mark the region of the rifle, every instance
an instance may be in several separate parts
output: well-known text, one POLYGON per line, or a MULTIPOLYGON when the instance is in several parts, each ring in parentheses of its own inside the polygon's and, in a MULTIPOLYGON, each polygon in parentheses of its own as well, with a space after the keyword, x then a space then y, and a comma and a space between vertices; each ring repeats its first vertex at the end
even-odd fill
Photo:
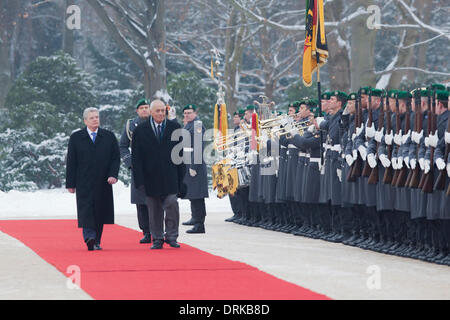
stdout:
MULTIPOLYGON (((434 147, 430 147, 430 169, 428 173, 423 176, 425 176, 423 185, 422 190, 425 193, 432 193, 433 191, 433 185, 434 175, 433 171, 434 163, 434 147)), ((432 134, 436 132, 437 122, 436 113, 435 115, 436 107, 436 89, 433 90, 433 95, 431 112, 430 116, 431 122, 431 129, 428 131, 432 134)))
MULTIPOLYGON (((408 171, 407 167, 403 164, 402 168, 399 173, 397 181, 395 186, 401 188, 405 186, 407 181, 408 171)), ((403 133, 407 134, 410 131, 411 127, 410 123, 411 103, 410 99, 408 98, 406 104, 407 102, 407 109, 405 117, 405 132, 403 133)))
MULTIPOLYGON (((415 123, 414 130, 418 135, 422 131, 423 123, 423 116, 421 106, 421 87, 415 91, 414 97, 415 99, 415 123)), ((415 189, 418 188, 420 180, 420 167, 417 162, 415 169, 410 171, 411 175, 408 186, 415 189)), ((416 160, 418 160, 419 151, 420 147, 419 143, 416 148, 416 160)))
MULTIPOLYGON (((434 185, 434 190, 444 190, 445 188, 447 174, 446 169, 445 167, 444 169, 440 171, 439 175, 434 185)), ((450 144, 446 144, 444 160, 445 162, 448 158, 449 153, 450 149, 450 144)), ((447 126, 447 132, 450 132, 450 118, 449 118, 447 126)))
MULTIPOLYGON (((432 106, 431 105, 431 93, 432 87, 431 87, 429 88, 428 89, 428 97, 427 95, 428 101, 428 112, 427 133, 427 137, 428 137, 431 131, 432 118, 431 114, 431 110, 432 106)), ((425 182, 425 178, 426 178, 425 174, 422 174, 418 187, 419 189, 423 189, 423 186, 425 182)))
MULTIPOLYGON (((386 135, 390 134, 392 130, 392 113, 389 104, 389 99, 387 95, 386 96, 387 113, 386 126, 386 135)), ((392 166, 389 166, 389 167, 385 169, 385 172, 383 178, 383 183, 386 184, 391 184, 393 177, 393 170, 392 166)), ((390 161, 392 158, 392 144, 387 146, 388 157, 390 161)))
MULTIPOLYGON (((399 135, 400 134, 401 126, 401 121, 399 109, 399 104, 398 95, 396 98, 396 108, 395 112, 396 124, 396 131, 395 135, 399 135)), ((392 186, 396 186, 400 171, 401 170, 395 169, 394 175, 391 184, 392 186)), ((399 151, 401 146, 396 146, 397 150, 399 151)))
MULTIPOLYGON (((362 166, 362 159, 358 152, 357 157, 357 158, 353 164, 351 169, 349 173, 350 179, 349 181, 356 181, 356 177, 357 178, 361 176, 362 166)), ((362 118, 361 97, 361 93, 359 90, 358 95, 358 99, 357 99, 355 104, 356 108, 355 113, 355 130, 362 125, 362 118)))
MULTIPOLYGON (((381 98, 379 110, 378 124, 377 131, 381 131, 384 126, 384 122, 385 112, 384 110, 385 104, 384 105, 385 100, 384 99, 387 95, 386 91, 384 91, 382 96, 381 98)), ((378 163, 377 166, 371 169, 371 172, 368 180, 368 184, 377 184, 379 179, 378 170, 378 163)), ((379 144, 377 141, 376 150, 377 158, 379 158, 378 155, 379 144)))
MULTIPOLYGON (((372 97, 371 93, 371 89, 369 92, 368 109, 368 118, 367 127, 371 127, 373 124, 373 114, 371 98, 372 97)), ((369 161, 365 161, 364 167, 361 175, 364 177, 369 177, 371 173, 371 169, 372 170, 368 162, 369 161)))

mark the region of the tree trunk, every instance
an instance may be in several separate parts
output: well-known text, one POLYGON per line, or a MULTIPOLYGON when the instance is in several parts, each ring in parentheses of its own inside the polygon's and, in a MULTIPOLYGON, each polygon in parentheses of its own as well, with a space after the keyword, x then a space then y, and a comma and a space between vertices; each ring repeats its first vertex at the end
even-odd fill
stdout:
POLYGON ((148 9, 146 13, 148 21, 153 21, 152 25, 147 27, 147 37, 148 35, 147 49, 150 55, 151 66, 147 63, 146 71, 144 71, 145 79, 145 92, 147 97, 152 98, 160 98, 164 100, 167 90, 166 57, 166 40, 165 11, 165 7, 164 0, 154 0, 149 2, 148 9))
MULTIPOLYGON (((374 52, 376 37, 376 29, 371 30, 367 28, 367 19, 369 14, 353 19, 350 25, 351 31, 351 59, 350 63, 351 77, 351 91, 357 91, 362 86, 370 86, 375 87, 376 83, 376 76, 374 72, 375 68, 375 59, 374 52)), ((368 4, 364 1, 358 1, 354 4, 356 9, 360 6, 364 7, 368 4)))

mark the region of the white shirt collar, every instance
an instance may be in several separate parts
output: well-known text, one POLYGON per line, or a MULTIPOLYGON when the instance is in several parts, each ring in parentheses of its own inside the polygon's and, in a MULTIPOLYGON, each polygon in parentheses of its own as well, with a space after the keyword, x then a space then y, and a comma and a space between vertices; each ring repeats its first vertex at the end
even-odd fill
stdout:
POLYGON ((87 131, 90 137, 93 132, 98 133, 98 129, 97 127, 96 131, 92 131, 88 128, 87 127, 87 131))

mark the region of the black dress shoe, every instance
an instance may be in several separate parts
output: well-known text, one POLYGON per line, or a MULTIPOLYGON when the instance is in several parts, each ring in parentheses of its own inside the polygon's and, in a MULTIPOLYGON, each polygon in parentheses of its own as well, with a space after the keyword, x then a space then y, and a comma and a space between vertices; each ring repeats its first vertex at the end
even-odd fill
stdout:
POLYGON ((151 234, 144 234, 144 236, 140 241, 141 244, 144 244, 151 243, 151 234))
POLYGON ((93 250, 102 250, 101 246, 98 244, 94 244, 93 250))
POLYGON ((191 229, 187 230, 186 233, 196 234, 197 233, 205 233, 205 230, 204 225, 196 225, 191 229))
POLYGON ((180 246, 177 242, 176 240, 165 240, 164 242, 170 245, 171 247, 176 248, 180 248, 180 246))
POLYGON ((182 225, 195 225, 195 222, 191 219, 187 221, 182 223, 182 225))
POLYGON ((164 241, 162 240, 153 240, 153 244, 150 249, 162 249, 163 247, 163 245, 164 241))
POLYGON ((92 238, 87 240, 86 239, 86 244, 88 248, 89 251, 93 251, 94 250, 95 240, 96 239, 92 238))

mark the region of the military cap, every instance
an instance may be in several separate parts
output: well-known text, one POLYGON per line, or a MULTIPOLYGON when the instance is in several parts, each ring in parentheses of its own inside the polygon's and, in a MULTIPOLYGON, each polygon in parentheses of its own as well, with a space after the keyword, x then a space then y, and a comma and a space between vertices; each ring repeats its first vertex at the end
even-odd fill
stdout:
POLYGON ((412 98, 412 95, 407 91, 398 91, 397 94, 397 98, 400 99, 407 99, 412 98))
POLYGON ((371 87, 369 86, 363 86, 365 87, 361 87, 360 90, 361 94, 369 95, 369 94, 371 91, 371 87))
POLYGON ((239 109, 238 112, 239 115, 242 116, 245 114, 245 110, 243 109, 239 109))
POLYGON ((248 110, 254 111, 252 110, 256 110, 256 106, 252 105, 248 105, 246 108, 246 112, 248 110))
POLYGON ((447 101, 449 96, 449 91, 445 90, 438 90, 437 92, 436 90, 436 95, 437 99, 443 101, 447 101))
POLYGON ((323 92, 325 93, 321 94, 321 99, 324 100, 329 100, 331 96, 331 92, 323 92))
POLYGON ((347 99, 347 94, 344 92, 336 90, 336 91, 331 92, 331 96, 335 96, 340 98, 347 99))
POLYGON ((143 98, 139 100, 136 105, 136 109, 137 109, 142 105, 148 105, 150 104, 149 100, 148 100, 144 98, 143 98))
POLYGON ((382 90, 374 88, 371 89, 371 94, 372 96, 381 97, 383 92, 382 90))
POLYGON ((358 93, 350 93, 348 96, 347 100, 356 100, 358 96, 358 93))
POLYGON ((446 90, 445 86, 441 84, 432 84, 431 87, 432 89, 439 90, 443 91, 446 90))
POLYGON ((397 95, 398 91, 398 90, 393 89, 388 91, 388 96, 389 98, 393 98, 395 99, 397 95))
POLYGON ((308 104, 307 102, 308 106, 312 107, 314 106, 318 106, 319 103, 317 99, 309 99, 308 104))
POLYGON ((191 110, 195 111, 197 110, 197 106, 194 104, 189 104, 185 106, 182 111, 184 112, 186 110, 191 110))

